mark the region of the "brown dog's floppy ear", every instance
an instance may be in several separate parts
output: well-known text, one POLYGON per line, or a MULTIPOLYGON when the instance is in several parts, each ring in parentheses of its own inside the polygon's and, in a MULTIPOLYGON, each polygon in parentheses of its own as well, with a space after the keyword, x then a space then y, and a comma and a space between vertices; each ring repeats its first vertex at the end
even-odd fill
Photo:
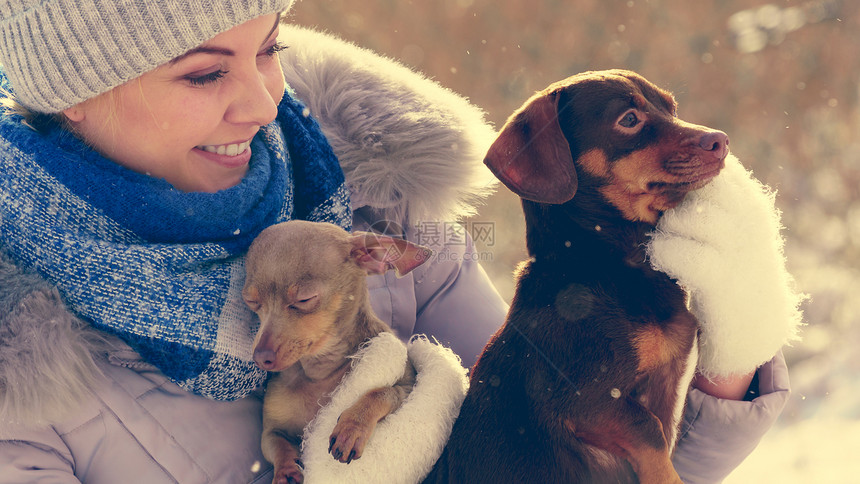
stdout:
POLYGON ((484 162, 495 175, 510 189, 522 198, 538 202, 557 204, 563 203, 573 198, 578 185, 578 181, 569 144, 562 131, 558 119, 558 100, 560 91, 557 90, 531 98, 520 110, 510 117, 486 155, 484 162))
POLYGON ((432 254, 430 249, 406 240, 369 232, 355 231, 349 239, 352 245, 351 258, 363 269, 369 274, 381 274, 393 268, 399 278, 416 268, 429 259, 432 254))

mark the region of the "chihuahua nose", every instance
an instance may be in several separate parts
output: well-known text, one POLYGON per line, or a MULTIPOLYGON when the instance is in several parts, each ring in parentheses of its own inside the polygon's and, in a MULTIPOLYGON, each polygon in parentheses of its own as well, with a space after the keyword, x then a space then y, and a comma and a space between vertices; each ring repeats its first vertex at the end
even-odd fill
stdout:
POLYGON ((706 151, 712 152, 720 158, 722 158, 726 156, 728 152, 729 139, 726 133, 719 131, 711 131, 702 136, 699 141, 699 146, 706 151))
POLYGON ((258 367, 262 369, 267 371, 271 371, 275 366, 275 361, 276 357, 275 352, 269 349, 255 349, 254 354, 254 360, 258 367))

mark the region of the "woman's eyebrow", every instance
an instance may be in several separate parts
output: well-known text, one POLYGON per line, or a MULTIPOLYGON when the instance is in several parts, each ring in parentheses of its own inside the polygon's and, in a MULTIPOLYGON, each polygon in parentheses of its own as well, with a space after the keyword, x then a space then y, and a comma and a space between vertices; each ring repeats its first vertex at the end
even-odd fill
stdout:
MULTIPOLYGON (((168 64, 173 65, 185 58, 192 55, 201 53, 208 54, 231 56, 235 56, 235 52, 229 48, 204 46, 201 45, 190 50, 189 51, 170 60, 168 64)), ((275 22, 272 28, 266 36, 266 41, 278 27, 280 21, 280 17, 278 17, 275 22)))
POLYGON ((235 52, 232 49, 217 47, 199 46, 181 55, 176 57, 169 61, 169 65, 173 65, 185 58, 192 55, 201 53, 231 56, 235 56, 235 52))

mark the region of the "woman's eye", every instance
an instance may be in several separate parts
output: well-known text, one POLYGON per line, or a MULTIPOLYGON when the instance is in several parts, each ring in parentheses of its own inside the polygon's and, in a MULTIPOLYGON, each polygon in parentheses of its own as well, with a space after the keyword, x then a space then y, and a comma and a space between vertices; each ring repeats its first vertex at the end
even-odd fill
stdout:
POLYGON ((221 69, 217 69, 217 70, 204 74, 198 76, 193 74, 185 76, 185 78, 191 85, 196 86, 204 86, 209 84, 214 83, 222 79, 228 72, 228 71, 221 69))
POLYGON ((288 46, 279 42, 276 42, 265 50, 262 54, 263 55, 271 57, 284 50, 288 49, 288 46))
POLYGON ((619 125, 626 128, 630 128, 634 127, 639 123, 639 119, 634 112, 630 111, 621 117, 618 122, 619 125))

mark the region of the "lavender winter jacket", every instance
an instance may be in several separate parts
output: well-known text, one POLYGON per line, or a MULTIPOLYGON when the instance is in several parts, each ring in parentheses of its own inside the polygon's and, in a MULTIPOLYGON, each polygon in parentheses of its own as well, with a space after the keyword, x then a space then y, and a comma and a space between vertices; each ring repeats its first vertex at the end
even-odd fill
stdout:
MULTIPOLYGON (((0 257, 0 483, 243 483, 272 481, 271 468, 260 455, 261 395, 254 395, 235 402, 216 402, 184 392, 122 342, 92 330, 66 310, 56 291, 36 275, 23 272, 0 257)), ((288 82, 317 118, 338 155, 353 192, 357 230, 386 221, 408 228, 405 235, 438 251, 432 262, 399 279, 390 274, 368 278, 373 307, 404 339, 413 333, 428 333, 454 348, 468 366, 502 320, 507 308, 474 258, 471 241, 424 237, 415 228, 418 221, 452 222, 468 213, 491 182, 480 161, 493 134, 480 113, 462 99, 381 58, 315 33, 284 27, 282 35, 291 47, 282 58, 288 82)), ((723 402, 692 389, 674 462, 686 483, 718 482, 752 450, 778 415, 788 396, 786 364, 779 356, 759 370, 759 397, 751 402, 723 402)))

